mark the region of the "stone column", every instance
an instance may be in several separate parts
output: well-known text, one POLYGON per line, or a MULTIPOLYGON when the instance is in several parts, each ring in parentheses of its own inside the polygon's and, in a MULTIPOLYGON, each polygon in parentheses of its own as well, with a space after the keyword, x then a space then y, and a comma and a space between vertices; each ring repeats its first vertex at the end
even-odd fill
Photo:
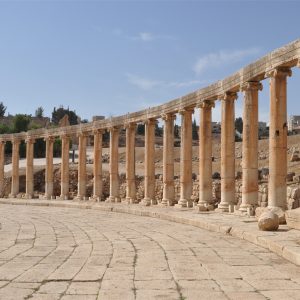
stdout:
POLYGON ((110 195, 107 199, 106 202, 120 202, 119 189, 119 178, 118 165, 119 155, 118 151, 119 141, 119 128, 117 127, 113 127, 111 128, 110 129, 110 165, 109 163, 110 171, 110 195))
POLYGON ((0 141, 0 197, 4 197, 4 185, 5 173, 4 169, 5 161, 5 141, 1 140, 0 141))
POLYGON ((26 142, 26 193, 25 198, 30 199, 33 197, 34 183, 34 172, 33 168, 34 152, 34 144, 35 140, 30 137, 28 137, 25 142, 26 142))
POLYGON ((144 180, 144 198, 141 202, 141 204, 146 206, 158 204, 155 198, 155 126, 157 122, 155 119, 148 119, 145 123, 145 150, 144 163, 145 167, 144 180))
POLYGON ((176 117, 175 115, 170 113, 171 114, 162 114, 162 118, 164 121, 163 144, 163 198, 159 205, 162 206, 170 206, 174 205, 175 200, 174 177, 174 121, 176 117))
POLYGON ((102 131, 100 130, 95 130, 94 133, 94 152, 93 173, 94 176, 93 181, 93 195, 92 200, 97 201, 101 201, 102 195, 102 185, 103 187, 102 178, 102 131))
POLYGON ((78 182, 77 189, 78 189, 77 193, 76 200, 85 200, 86 196, 86 156, 87 138, 87 134, 82 132, 78 135, 79 140, 79 144, 78 165, 78 182))
POLYGON ((229 205, 235 204, 235 115, 234 102, 237 98, 237 94, 228 92, 221 98, 222 107, 221 134, 221 201, 218 206, 218 210, 224 212, 229 212, 229 205))
POLYGON ((243 139, 242 162, 242 202, 238 211, 247 212, 247 208, 251 208, 256 206, 258 202, 258 91, 262 89, 262 84, 259 82, 248 82, 241 87, 241 89, 244 93, 243 123, 243 139))
POLYGON ((206 211, 212 202, 212 124, 211 126, 212 118, 212 113, 211 109, 215 106, 213 101, 204 100, 199 104, 200 112, 199 138, 199 200, 196 208, 200 211, 206 211))
POLYGON ((266 75, 270 77, 270 115, 269 138, 269 173, 268 196, 268 208, 281 208, 282 210, 286 210, 287 190, 286 184, 287 166, 287 76, 291 76, 291 70, 288 68, 278 68, 271 71, 266 75))
POLYGON ((129 203, 137 203, 136 196, 135 173, 135 140, 136 124, 134 123, 130 123, 125 125, 126 131, 126 198, 124 202, 129 203))
POLYGON ((45 192, 44 199, 52 199, 53 195, 53 153, 54 137, 50 136, 46 138, 45 137, 46 145, 46 160, 45 179, 45 192))
POLYGON ((11 194, 8 196, 11 198, 16 198, 19 193, 19 152, 20 140, 16 138, 15 137, 12 141, 12 177, 11 190, 11 194))
POLYGON ((191 200, 192 190, 192 184, 193 186, 192 179, 192 115, 195 109, 191 108, 187 108, 185 109, 179 110, 181 117, 181 137, 180 160, 180 198, 178 202, 174 207, 181 208, 188 207, 192 206, 191 200))
POLYGON ((70 143, 69 136, 65 134, 61 136, 62 145, 61 154, 62 158, 61 163, 61 192, 60 199, 63 200, 68 200, 69 198, 69 153, 70 143))

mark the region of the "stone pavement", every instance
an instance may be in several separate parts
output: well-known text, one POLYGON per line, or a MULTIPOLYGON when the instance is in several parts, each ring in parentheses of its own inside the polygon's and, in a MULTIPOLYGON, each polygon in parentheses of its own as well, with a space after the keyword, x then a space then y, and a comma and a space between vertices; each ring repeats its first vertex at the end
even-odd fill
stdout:
POLYGON ((2 225, 0 232, 0 300, 34 299, 38 300, 51 299, 84 299, 88 300, 109 299, 226 299, 300 299, 300 268, 266 249, 227 234, 208 231, 197 227, 163 220, 113 212, 61 207, 27 206, 16 206, 0 204, 0 221, 2 225))

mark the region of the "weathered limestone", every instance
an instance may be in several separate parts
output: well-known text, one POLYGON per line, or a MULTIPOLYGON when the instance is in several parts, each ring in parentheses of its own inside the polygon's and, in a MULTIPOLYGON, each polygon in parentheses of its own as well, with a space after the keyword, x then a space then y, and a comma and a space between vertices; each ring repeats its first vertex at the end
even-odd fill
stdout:
POLYGON ((64 133, 61 137, 62 144, 61 155, 62 160, 61 161, 61 192, 60 199, 64 200, 68 200, 69 196, 69 153, 70 143, 69 136, 65 134, 64 133))
POLYGON ((4 170, 5 160, 5 141, 1 140, 0 141, 0 196, 3 197, 4 189, 4 182, 5 174, 4 170))
POLYGON ((112 127, 108 130, 110 130, 110 166, 109 164, 110 172, 110 195, 106 200, 106 202, 120 202, 119 189, 119 181, 118 162, 119 156, 118 152, 119 136, 119 128, 117 127, 112 127))
POLYGON ((289 210, 285 211, 285 216, 287 225, 291 228, 295 229, 300 230, 300 208, 295 208, 297 209, 289 210))
POLYGON ((246 213, 248 209, 256 206, 258 202, 258 91, 262 89, 262 84, 258 82, 247 82, 240 88, 244 93, 243 123, 243 133, 242 168, 243 172, 242 181, 242 202, 240 206, 239 211, 246 213))
POLYGON ((28 137, 25 142, 26 142, 26 191, 25 198, 29 199, 33 198, 33 174, 33 170, 34 150, 34 144, 35 140, 30 137, 28 137))
POLYGON ((178 202, 174 207, 181 208, 188 207, 192 206, 191 200, 192 190, 192 115, 195 109, 191 108, 180 109, 179 112, 181 115, 181 138, 180 161, 180 198, 178 202))
POLYGON ((124 202, 129 203, 136 203, 136 195, 135 174, 135 140, 136 124, 134 123, 129 123, 125 125, 126 131, 126 198, 124 202))
POLYGON ((212 196, 212 132, 211 123, 212 119, 211 114, 212 114, 211 110, 214 106, 214 101, 203 101, 199 104, 200 112, 199 139, 199 200, 196 208, 200 211, 205 211, 211 203, 213 197, 212 196))
POLYGON ((266 73, 270 78, 270 116, 269 139, 269 167, 270 173, 269 172, 268 200, 268 208, 278 207, 285 211, 286 205, 287 191, 286 186, 287 164, 287 88, 287 76, 291 76, 291 70, 288 68, 278 68, 266 73))
POLYGON ((19 193, 19 151, 20 141, 18 138, 14 138, 12 141, 12 175, 11 194, 8 196, 11 198, 16 198, 19 193))
POLYGON ((45 137, 46 145, 46 160, 45 179, 45 192, 44 199, 50 199, 54 196, 53 191, 53 147, 55 139, 54 137, 50 136, 46 138, 45 137))
POLYGON ((93 172, 93 176, 94 174, 93 183, 93 195, 91 200, 100 201, 102 197, 102 189, 103 185, 102 180, 102 140, 103 134, 101 130, 95 130, 94 133, 94 151, 93 172))
POLYGON ((155 140, 155 126, 157 121, 154 119, 149 119, 145 121, 145 157, 144 162, 145 166, 144 181, 144 199, 139 203, 142 205, 148 206, 152 204, 153 205, 157 204, 155 197, 155 140))
POLYGON ((81 133, 78 135, 79 139, 79 144, 78 165, 78 190, 76 198, 76 200, 85 200, 86 194, 86 154, 87 138, 87 134, 85 133, 81 133))
POLYGON ((164 121, 163 144, 163 198, 159 205, 162 206, 170 206, 174 205, 174 198, 175 194, 174 185, 174 131, 174 121, 176 117, 174 114, 162 114, 162 118, 164 121))
POLYGON ((229 205, 233 204, 235 200, 235 123, 235 115, 234 102, 237 98, 237 94, 228 92, 221 97, 222 109, 221 132, 221 201, 218 206, 218 211, 229 212, 229 205))
POLYGON ((266 211, 259 217, 258 224, 259 229, 263 231, 274 231, 278 229, 279 225, 279 219, 277 215, 271 211, 266 211))

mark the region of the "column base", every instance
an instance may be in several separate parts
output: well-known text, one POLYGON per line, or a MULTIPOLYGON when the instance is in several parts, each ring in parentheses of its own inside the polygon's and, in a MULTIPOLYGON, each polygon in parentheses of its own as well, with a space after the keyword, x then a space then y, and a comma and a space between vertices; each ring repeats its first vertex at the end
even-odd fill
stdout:
POLYGON ((121 202, 121 199, 119 197, 109 196, 105 201, 105 202, 110 203, 116 203, 121 202))
POLYGON ((218 207, 215 211, 220 212, 229 212, 229 204, 227 203, 220 203, 219 202, 218 207))
POLYGON ((151 205, 153 200, 149 198, 144 198, 144 200, 143 198, 139 204, 143 206, 150 206, 151 205))
POLYGON ((15 194, 9 194, 8 197, 11 198, 17 198, 17 195, 15 194))
POLYGON ((185 208, 189 208, 193 207, 193 201, 189 199, 190 200, 184 199, 180 199, 177 204, 174 205, 175 208, 180 208, 178 209, 185 208))
POLYGON ((93 195, 91 198, 90 196, 88 200, 94 202, 100 202, 101 201, 101 197, 99 196, 93 195))
POLYGON ((26 194, 21 198, 26 199, 33 199, 33 194, 26 194))
POLYGON ((158 206, 162 207, 173 206, 174 206, 175 202, 175 200, 169 199, 162 199, 162 201, 158 203, 158 206))
POLYGON ((56 196, 56 200, 69 200, 69 196, 67 195, 59 195, 61 196, 56 196))

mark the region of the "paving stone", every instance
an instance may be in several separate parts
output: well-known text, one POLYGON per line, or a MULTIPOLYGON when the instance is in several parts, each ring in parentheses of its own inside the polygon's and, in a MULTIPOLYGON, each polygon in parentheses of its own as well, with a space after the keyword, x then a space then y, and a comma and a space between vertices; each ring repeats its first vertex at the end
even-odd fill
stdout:
MULTIPOLYGON (((210 231, 189 225, 171 222, 164 220, 106 211, 78 209, 67 207, 25 206, 15 206, 0 204, 1 222, 6 231, 0 230, 0 299, 9 300, 29 299, 48 300, 132 299, 179 299, 181 293, 183 299, 241 299, 258 300, 266 298, 273 299, 296 299, 300 293, 300 268, 266 249, 247 241, 223 233, 210 231)), ((280 231, 275 234, 260 232, 261 236, 280 246, 281 238, 280 231)), ((226 226, 221 221, 222 215, 212 215, 208 217, 218 226, 226 226)), ((292 243, 295 237, 293 232, 288 232, 284 243, 292 243)), ((164 211, 174 218, 183 212, 174 213, 167 207, 164 211)), ((193 218, 202 217, 198 214, 189 214, 188 209, 185 213, 190 215, 192 224, 193 218)), ((246 223, 242 226, 253 226, 246 223)))

